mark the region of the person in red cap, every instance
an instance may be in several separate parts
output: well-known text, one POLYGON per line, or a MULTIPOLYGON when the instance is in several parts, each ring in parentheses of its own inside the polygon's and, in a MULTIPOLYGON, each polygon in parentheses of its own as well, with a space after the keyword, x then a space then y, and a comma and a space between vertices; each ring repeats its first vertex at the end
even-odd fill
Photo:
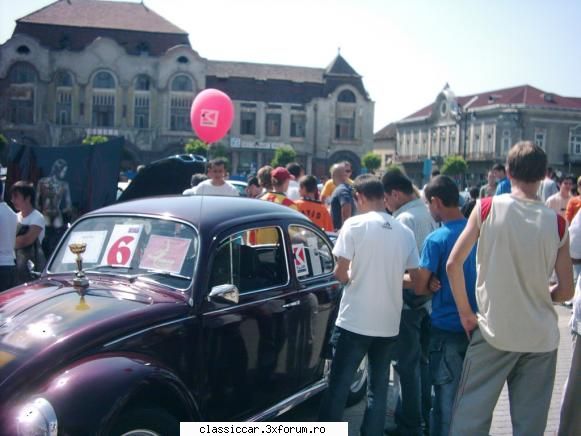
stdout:
POLYGON ((285 192, 287 191, 291 176, 287 169, 283 167, 278 167, 271 171, 272 190, 264 194, 260 199, 284 205, 298 211, 298 208, 296 204, 286 196, 285 192))

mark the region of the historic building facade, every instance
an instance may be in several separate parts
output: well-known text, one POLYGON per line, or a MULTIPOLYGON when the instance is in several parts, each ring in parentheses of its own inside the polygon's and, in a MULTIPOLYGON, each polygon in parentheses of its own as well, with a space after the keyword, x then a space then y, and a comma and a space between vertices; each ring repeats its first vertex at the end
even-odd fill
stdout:
POLYGON ((436 167, 441 165, 446 156, 455 155, 463 156, 468 163, 467 185, 484 183, 487 171, 495 162, 504 162, 511 146, 519 140, 532 140, 547 152, 550 165, 565 173, 581 173, 581 98, 561 96, 526 85, 459 97, 446 84, 433 103, 396 123, 396 158, 418 184, 422 183, 423 160, 431 159, 436 167))
POLYGON ((374 105, 363 85, 361 76, 339 54, 326 69, 216 61, 203 58, 190 46, 187 33, 153 12, 141 3, 66 0, 57 2, 18 20, 13 36, 0 47, 0 131, 12 141, 49 146, 77 144, 87 135, 121 136, 125 138, 124 163, 129 166, 182 152, 184 143, 194 136, 189 121, 190 106, 197 93, 206 88, 217 88, 227 93, 235 103, 235 119, 229 135, 221 141, 229 150, 233 172, 247 173, 270 161, 276 148, 286 144, 293 146, 308 170, 322 174, 330 163, 348 158, 358 167, 360 157, 372 148, 374 105))

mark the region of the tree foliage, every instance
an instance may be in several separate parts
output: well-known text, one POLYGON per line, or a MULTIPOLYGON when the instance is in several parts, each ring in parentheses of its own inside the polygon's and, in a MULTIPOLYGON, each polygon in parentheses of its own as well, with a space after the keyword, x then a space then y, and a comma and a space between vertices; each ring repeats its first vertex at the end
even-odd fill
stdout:
POLYGON ((289 145, 284 145, 276 150, 273 160, 271 162, 271 166, 275 168, 279 166, 285 167, 289 163, 296 161, 297 154, 295 150, 289 145))
POLYGON ((93 145, 101 143, 104 143, 108 141, 108 139, 106 136, 96 135, 91 135, 93 136, 88 136, 83 139, 82 144, 89 145, 93 145))
POLYGON ((462 175, 462 174, 466 173, 468 165, 465 160, 460 156, 448 156, 444 161, 441 172, 445 175, 452 176, 462 175))
POLYGON ((363 165, 370 173, 374 173, 374 171, 378 169, 381 165, 381 157, 377 154, 372 152, 368 152, 362 157, 361 161, 363 165))
POLYGON ((206 157, 208 156, 208 145, 204 142, 198 139, 190 139, 184 146, 184 153, 189 154, 200 155, 206 157))

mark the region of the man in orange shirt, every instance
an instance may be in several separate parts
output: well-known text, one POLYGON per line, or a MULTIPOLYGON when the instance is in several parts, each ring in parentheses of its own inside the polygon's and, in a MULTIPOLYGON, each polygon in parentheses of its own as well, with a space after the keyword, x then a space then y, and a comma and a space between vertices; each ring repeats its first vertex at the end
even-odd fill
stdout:
POLYGON ((332 221, 326 206, 316 199, 317 195, 317 181, 315 177, 311 175, 307 175, 302 177, 299 181, 299 189, 300 199, 295 201, 295 203, 298 207, 299 211, 305 215, 318 226, 327 231, 332 231, 333 227, 332 221))
MULTIPOLYGON (((568 223, 572 223, 573 219, 581 207, 581 194, 571 198, 567 204, 565 217, 566 217, 568 223)), ((581 190, 581 175, 577 180, 578 190, 581 190)))

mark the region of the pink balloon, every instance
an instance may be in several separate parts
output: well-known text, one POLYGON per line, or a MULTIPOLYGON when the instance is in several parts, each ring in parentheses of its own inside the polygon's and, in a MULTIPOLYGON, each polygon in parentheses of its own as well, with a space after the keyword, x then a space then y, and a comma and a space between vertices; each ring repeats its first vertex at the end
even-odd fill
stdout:
POLYGON ((234 108, 231 99, 224 93, 215 89, 205 89, 196 96, 192 104, 190 115, 191 124, 194 131, 200 139, 207 143, 212 143, 218 141, 224 137, 232 125, 234 114, 234 108))

